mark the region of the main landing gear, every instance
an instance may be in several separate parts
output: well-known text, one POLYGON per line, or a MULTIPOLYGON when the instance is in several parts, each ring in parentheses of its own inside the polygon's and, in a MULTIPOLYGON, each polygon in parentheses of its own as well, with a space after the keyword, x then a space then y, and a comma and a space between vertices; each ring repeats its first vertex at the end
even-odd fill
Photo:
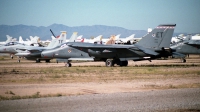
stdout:
MULTIPOLYGON (((41 61, 41 59, 36 59, 36 63, 40 63, 41 61)), ((46 63, 50 63, 50 59, 46 59, 45 61, 46 63)))
POLYGON ((185 58, 181 58, 181 62, 184 63, 186 62, 186 59, 185 58))
POLYGON ((36 59, 36 63, 40 63, 41 60, 40 59, 36 59))
POLYGON ((105 64, 107 67, 111 67, 115 65, 113 64, 116 64, 122 67, 123 66, 127 66, 128 65, 128 61, 127 60, 125 61, 121 61, 118 59, 107 59, 105 63, 105 64))
POLYGON ((19 57, 18 55, 18 61, 16 62, 20 63, 22 61, 20 61, 22 57, 19 57))
POLYGON ((10 58, 13 59, 13 54, 12 55, 11 53, 10 58))
POLYGON ((67 67, 71 67, 73 65, 69 62, 66 62, 65 65, 67 67))

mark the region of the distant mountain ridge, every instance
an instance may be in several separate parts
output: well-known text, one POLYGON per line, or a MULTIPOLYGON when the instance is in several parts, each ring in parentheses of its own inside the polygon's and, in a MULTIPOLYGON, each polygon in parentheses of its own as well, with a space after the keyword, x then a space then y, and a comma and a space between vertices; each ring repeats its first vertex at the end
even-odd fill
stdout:
POLYGON ((67 31, 67 38, 70 38, 73 32, 78 32, 78 35, 83 35, 84 38, 88 38, 95 37, 99 35, 103 35, 103 38, 108 38, 112 35, 116 35, 121 34, 121 38, 129 36, 133 34, 135 34, 135 37, 140 37, 144 36, 147 32, 147 30, 129 30, 121 27, 111 26, 100 25, 86 26, 81 26, 71 27, 60 24, 53 24, 51 25, 46 27, 42 26, 38 27, 34 26, 22 25, 15 25, 11 26, 7 25, 0 25, 0 41, 5 41, 6 39, 6 35, 9 35, 15 38, 19 39, 19 36, 22 36, 23 39, 29 38, 31 36, 39 36, 41 40, 50 40, 52 35, 50 31, 50 29, 53 31, 56 36, 59 35, 60 35, 60 31, 67 31))

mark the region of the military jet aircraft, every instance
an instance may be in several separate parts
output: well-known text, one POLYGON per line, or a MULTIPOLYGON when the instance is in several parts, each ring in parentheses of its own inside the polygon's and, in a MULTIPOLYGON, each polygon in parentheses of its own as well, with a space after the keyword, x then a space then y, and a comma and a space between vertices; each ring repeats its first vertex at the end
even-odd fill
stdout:
POLYGON ((19 47, 23 47, 27 45, 21 43, 15 42, 8 42, 7 44, 0 46, 0 53, 3 53, 10 54, 10 55, 13 60, 13 55, 17 53, 16 48, 19 47))
POLYGON ((186 55, 193 54, 200 54, 200 39, 198 40, 192 40, 192 36, 190 35, 189 35, 185 38, 186 39, 182 41, 172 45, 171 46, 170 48, 174 51, 177 52, 174 54, 176 55, 172 55, 172 56, 177 58, 181 58, 181 60, 184 64, 186 62, 186 58, 185 60, 186 55), (180 53, 178 54, 176 54, 176 53, 180 53))
MULTIPOLYGON (((53 58, 42 58, 41 56, 41 52, 45 50, 52 49, 60 45, 66 41, 66 31, 61 31, 61 32, 60 36, 56 36, 58 37, 54 39, 49 45, 50 46, 44 47, 29 46, 27 47, 18 47, 17 50, 19 52, 14 55, 21 57, 24 57, 29 60, 36 60, 36 63, 40 62, 41 60, 45 60, 47 62, 51 62, 49 61, 53 58)), ((77 32, 74 32, 71 37, 69 41, 69 42, 73 42, 77 37, 77 32)), ((17 62, 20 62, 20 58, 19 61, 17 62)))
MULTIPOLYGON (((20 57, 24 57, 29 60, 36 60, 37 63, 41 61, 41 60, 45 60, 42 58, 41 57, 41 53, 42 51, 47 49, 51 49, 57 46, 62 44, 62 43, 66 41, 66 33, 65 31, 61 31, 61 34, 59 38, 54 38, 56 39, 52 40, 52 42, 46 47, 30 46, 22 47, 21 46, 17 47, 16 48, 17 53, 15 55, 20 57)), ((46 62, 50 62, 50 57, 49 59, 45 59, 46 62)), ((20 59, 17 61, 20 62, 20 59)))
POLYGON ((113 44, 115 45, 109 45, 95 44, 89 43, 71 42, 65 43, 61 45, 54 49, 48 50, 43 51, 41 54, 42 57, 47 58, 57 58, 66 59, 66 66, 70 67, 71 65, 70 61, 73 60, 100 60, 105 61, 105 65, 108 66, 114 66, 114 64, 116 64, 122 66, 127 66, 128 64, 128 60, 138 61, 143 60, 150 60, 171 55, 171 53, 165 48, 169 48, 171 40, 176 24, 165 24, 157 26, 153 31, 150 32, 146 35, 137 43, 133 45, 119 45, 113 44))

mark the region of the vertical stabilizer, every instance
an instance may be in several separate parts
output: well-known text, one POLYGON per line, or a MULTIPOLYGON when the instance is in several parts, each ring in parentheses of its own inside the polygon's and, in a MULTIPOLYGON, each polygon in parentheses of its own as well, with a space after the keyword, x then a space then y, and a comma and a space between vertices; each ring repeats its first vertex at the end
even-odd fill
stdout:
POLYGON ((76 42, 74 41, 78 38, 77 37, 78 32, 74 32, 70 38, 68 42, 76 42))
POLYGON ((47 47, 49 48, 53 48, 54 45, 56 41, 56 40, 55 36, 54 39, 53 37, 50 43, 49 43, 47 47))
POLYGON ((135 34, 134 34, 130 35, 130 36, 125 38, 125 42, 126 42, 130 41, 134 39, 135 34))
POLYGON ((34 40, 33 36, 30 36, 30 41, 33 41, 34 40))
POLYGON ((8 35, 6 35, 7 39, 5 43, 7 43, 12 41, 12 37, 11 37, 8 35))
POLYGON ((99 42, 102 41, 102 35, 100 35, 96 37, 92 40, 95 42, 99 42))
POLYGON ((51 39, 53 40, 49 43, 48 48, 53 48, 60 45, 65 42, 66 42, 66 35, 67 35, 66 31, 61 31, 61 36, 60 34, 59 38, 51 39))
POLYGON ((138 43, 135 44, 141 46, 148 48, 169 48, 170 46, 171 39, 174 31, 174 29, 176 25, 177 24, 162 24, 164 25, 160 25, 155 28, 150 32, 143 37, 142 38, 138 43))
POLYGON ((21 36, 19 38, 19 43, 24 43, 24 42, 21 36))
POLYGON ((56 38, 56 41, 53 47, 59 46, 60 45, 65 42, 66 42, 66 33, 67 35, 66 31, 61 31, 61 36, 60 34, 59 38, 56 38))
POLYGON ((110 39, 104 44, 108 45, 111 44, 115 44, 115 38, 114 40, 115 36, 116 35, 111 35, 110 39))
POLYGON ((117 41, 119 40, 121 34, 119 34, 115 36, 114 40, 117 41))

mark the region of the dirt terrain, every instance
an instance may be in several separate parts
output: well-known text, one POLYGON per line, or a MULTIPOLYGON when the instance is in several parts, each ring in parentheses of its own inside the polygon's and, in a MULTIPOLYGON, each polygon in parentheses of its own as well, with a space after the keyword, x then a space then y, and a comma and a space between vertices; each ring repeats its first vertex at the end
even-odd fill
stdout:
POLYGON ((200 56, 192 56, 188 58, 186 63, 181 63, 179 59, 157 60, 153 60, 152 62, 146 61, 138 61, 140 62, 129 61, 128 67, 121 67, 117 66, 113 67, 105 67, 105 62, 72 62, 72 67, 70 68, 65 67, 63 63, 55 63, 55 60, 52 60, 51 63, 44 63, 46 62, 37 63, 23 59, 21 63, 17 63, 17 59, 13 59, 13 60, 8 57, 2 56, 0 60, 0 92, 1 100, 4 98, 10 98, 14 97, 23 98, 34 97, 34 95, 38 95, 35 97, 62 96, 75 95, 90 94, 113 93, 127 92, 144 91, 149 91, 159 89, 167 89, 190 88, 200 88, 200 56))

